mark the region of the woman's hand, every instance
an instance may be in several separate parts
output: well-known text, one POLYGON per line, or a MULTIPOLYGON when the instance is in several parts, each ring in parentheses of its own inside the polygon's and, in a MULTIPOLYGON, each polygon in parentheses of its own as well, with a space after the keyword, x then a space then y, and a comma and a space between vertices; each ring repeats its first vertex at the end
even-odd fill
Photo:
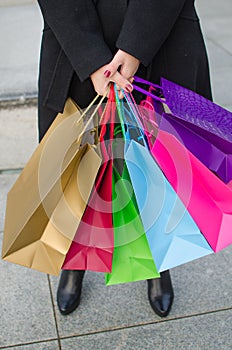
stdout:
MULTIPOLYGON (((110 82, 115 82, 119 90, 122 89, 129 93, 132 92, 133 88, 132 84, 134 74, 136 73, 140 63, 138 59, 131 55, 119 49, 110 63, 102 67, 95 72, 90 76, 95 90, 98 94, 103 95, 105 92, 110 82)), ((122 94, 119 94, 120 98, 123 97, 122 94)))
POLYGON ((121 88, 128 92, 130 92, 133 90, 133 86, 131 84, 129 80, 122 76, 117 70, 109 76, 110 75, 105 73, 107 70, 108 65, 105 65, 93 73, 90 77, 92 81, 95 91, 100 95, 104 95, 105 92, 110 82, 114 82, 115 83, 121 88))
POLYGON ((131 55, 121 50, 118 50, 111 62, 106 66, 106 69, 105 74, 106 74, 111 78, 113 74, 117 71, 119 71, 121 75, 125 78, 131 81, 133 77, 137 71, 139 66, 140 62, 138 59, 131 55))

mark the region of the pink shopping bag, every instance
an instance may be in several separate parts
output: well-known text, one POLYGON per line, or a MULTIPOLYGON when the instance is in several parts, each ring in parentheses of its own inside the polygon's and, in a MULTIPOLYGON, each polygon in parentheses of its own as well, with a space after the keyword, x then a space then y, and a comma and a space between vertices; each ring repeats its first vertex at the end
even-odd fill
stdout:
POLYGON ((194 220, 210 245, 216 253, 232 243, 232 188, 231 184, 227 185, 224 183, 184 147, 174 136, 164 131, 160 130, 156 140, 151 149, 151 152, 160 166, 168 180, 171 184, 185 205, 194 220))

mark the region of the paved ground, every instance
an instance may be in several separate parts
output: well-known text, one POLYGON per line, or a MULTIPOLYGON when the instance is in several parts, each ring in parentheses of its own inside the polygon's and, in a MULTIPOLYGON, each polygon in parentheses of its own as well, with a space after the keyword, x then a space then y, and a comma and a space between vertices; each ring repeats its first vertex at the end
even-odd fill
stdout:
MULTIPOLYGON (((1 308, 0 335, 0 349, 35 350, 111 349, 116 350, 123 349, 190 350, 232 350, 232 268, 232 246, 217 254, 206 257, 172 270, 172 275, 175 292, 175 302, 168 318, 162 320, 151 311, 147 298, 146 281, 119 286, 105 287, 103 275, 88 272, 84 281, 82 302, 78 310, 66 317, 60 315, 57 309, 55 296, 58 278, 47 276, 31 270, 4 262, 0 262, 1 280, 0 304, 1 308)), ((0 100, 9 101, 0 105, 0 236, 3 236, 3 229, 6 194, 18 175, 18 170, 24 166, 37 143, 36 118, 36 107, 24 103, 25 98, 37 96, 37 84, 38 60, 42 22, 38 8, 33 1, 0 1, 0 100), (19 106, 12 105, 11 99, 19 99, 19 106)), ((232 19, 232 5, 231 0, 212 1, 198 0, 197 4, 203 27, 210 59, 214 97, 216 102, 232 110, 232 41, 231 37, 232 19)))

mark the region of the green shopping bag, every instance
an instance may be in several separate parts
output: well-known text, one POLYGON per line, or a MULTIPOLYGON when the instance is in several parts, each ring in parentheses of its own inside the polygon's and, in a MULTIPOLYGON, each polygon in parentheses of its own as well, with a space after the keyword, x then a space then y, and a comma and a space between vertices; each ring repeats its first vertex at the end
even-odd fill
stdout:
POLYGON ((139 214, 134 192, 132 188, 128 171, 125 162, 124 163, 121 176, 117 168, 117 161, 115 161, 113 166, 112 197, 113 220, 114 232, 114 250, 112 268, 112 273, 105 273, 105 281, 107 285, 136 281, 159 277, 147 240, 146 236, 139 214))

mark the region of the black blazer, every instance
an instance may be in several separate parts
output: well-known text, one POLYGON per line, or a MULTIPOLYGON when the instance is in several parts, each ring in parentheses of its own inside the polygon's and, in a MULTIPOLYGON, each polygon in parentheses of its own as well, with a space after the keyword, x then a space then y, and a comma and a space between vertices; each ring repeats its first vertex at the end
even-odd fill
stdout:
POLYGON ((198 92, 206 97, 211 98, 208 64, 205 47, 197 15, 194 6, 194 0, 42 0, 38 0, 44 19, 44 27, 41 50, 39 81, 39 119, 41 136, 45 132, 57 112, 62 111, 66 98, 70 95, 83 107, 89 103, 95 94, 89 76, 96 70, 110 61, 117 49, 121 49, 138 58, 142 62, 137 74, 158 83, 161 76, 165 77, 198 92), (48 113, 54 116, 48 119, 48 113), (42 125, 46 120, 46 125, 42 125))

